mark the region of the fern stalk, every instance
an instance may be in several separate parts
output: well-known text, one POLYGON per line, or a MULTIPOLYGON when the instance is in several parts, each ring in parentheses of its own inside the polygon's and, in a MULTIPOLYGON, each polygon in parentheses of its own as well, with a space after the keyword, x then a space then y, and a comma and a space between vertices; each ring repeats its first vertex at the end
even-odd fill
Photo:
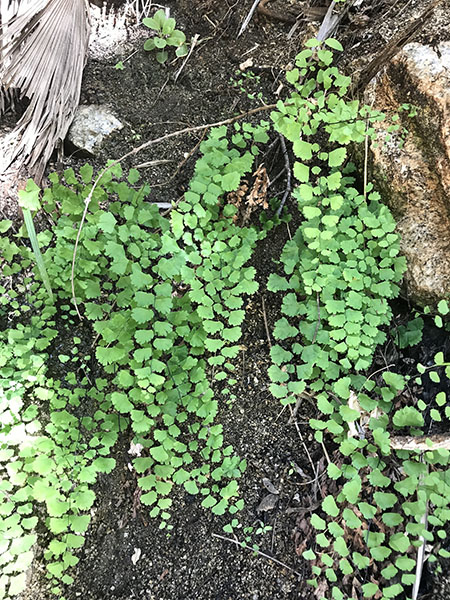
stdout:
POLYGON ((23 212, 24 220, 31 243, 37 267, 38 267, 42 280, 51 300, 53 301, 53 294, 45 264, 40 250, 32 216, 31 212, 28 208, 23 208, 23 212))

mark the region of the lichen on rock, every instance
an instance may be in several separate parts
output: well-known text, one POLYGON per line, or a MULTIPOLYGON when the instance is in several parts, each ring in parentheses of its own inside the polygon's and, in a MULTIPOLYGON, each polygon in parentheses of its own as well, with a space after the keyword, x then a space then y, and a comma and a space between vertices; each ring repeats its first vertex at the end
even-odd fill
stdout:
POLYGON ((405 277, 405 291, 409 299, 421 306, 432 304, 445 297, 450 296, 450 51, 450 42, 441 42, 436 49, 416 43, 409 43, 391 62, 382 78, 372 86, 370 92, 375 107, 391 114, 398 112, 403 103, 407 103, 418 107, 416 115, 404 125, 408 132, 389 134, 389 119, 377 125, 379 144, 372 147, 374 177, 398 223, 398 230, 402 237, 402 250, 407 260, 408 268, 405 277))

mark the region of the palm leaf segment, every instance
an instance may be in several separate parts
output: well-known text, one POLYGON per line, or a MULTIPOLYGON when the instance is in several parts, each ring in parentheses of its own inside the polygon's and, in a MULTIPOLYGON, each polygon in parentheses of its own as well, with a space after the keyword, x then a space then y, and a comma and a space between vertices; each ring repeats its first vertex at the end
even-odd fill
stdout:
MULTIPOLYGON (((47 163, 55 146, 61 145, 66 135, 79 102, 83 69, 85 65, 90 28, 88 0, 0 0, 1 29, 0 42, 0 80, 3 98, 10 90, 17 90, 20 98, 28 98, 31 102, 10 136, 15 141, 8 157, 10 163, 15 161, 15 166, 26 166, 31 175, 40 181, 47 163)), ((0 111, 5 107, 0 98, 0 111)))

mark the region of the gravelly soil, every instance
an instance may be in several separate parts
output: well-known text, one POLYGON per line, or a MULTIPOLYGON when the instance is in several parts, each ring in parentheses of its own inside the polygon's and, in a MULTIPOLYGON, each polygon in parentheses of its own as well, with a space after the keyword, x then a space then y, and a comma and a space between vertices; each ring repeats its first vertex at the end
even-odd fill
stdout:
MULTIPOLYGON (((106 599, 135 600, 256 600, 307 599, 313 596, 304 581, 308 578, 307 566, 296 552, 306 534, 297 524, 321 496, 320 485, 307 483, 314 479, 312 465, 324 467, 323 450, 315 445, 305 420, 315 411, 309 403, 299 407, 296 427, 268 391, 269 344, 264 321, 265 316, 270 329, 276 317, 277 305, 265 288, 266 275, 273 269, 273 259, 289 235, 284 225, 263 242, 254 259, 262 289, 248 301, 243 349, 235 364, 239 374, 233 401, 223 403, 220 411, 226 438, 249 463, 240 485, 247 506, 239 518, 244 527, 273 527, 264 534, 253 533, 251 541, 264 553, 279 560, 284 566, 213 535, 222 535, 226 520, 200 508, 195 498, 180 490, 175 497, 171 534, 158 530, 158 524, 147 518, 146 510, 139 506, 135 477, 128 467, 130 438, 125 431, 116 450, 117 467, 112 474, 102 477, 96 486, 97 498, 87 539, 74 574, 75 582, 65 593, 66 599, 101 600, 106 599), (268 492, 262 479, 267 478, 279 492, 278 503, 268 511, 257 509, 268 492), (134 565, 132 559, 137 549, 142 553, 134 565)), ((161 68, 141 47, 147 31, 130 29, 129 39, 114 43, 106 54, 94 45, 85 73, 81 103, 108 104, 126 126, 105 147, 94 163, 100 167, 106 158, 117 157, 146 140, 183 127, 213 122, 246 110, 256 105, 229 82, 243 60, 253 57, 255 74, 261 75, 259 85, 268 103, 274 102, 285 68, 301 47, 303 41, 316 33, 319 22, 303 22, 291 40, 286 39, 291 26, 281 21, 256 16, 239 39, 236 34, 252 3, 227 0, 181 0, 168 2, 180 28, 190 37, 198 33, 201 41, 175 84, 171 77, 180 64, 161 68), (129 56, 136 50, 123 71, 114 69, 116 62, 129 56)), ((336 35, 346 49, 340 66, 355 75, 407 20, 419 14, 426 4, 421 0, 382 0, 365 4, 358 11, 368 18, 360 23, 347 17, 336 35)), ((168 186, 163 183, 173 176, 177 165, 199 140, 199 135, 190 134, 158 146, 133 158, 129 166, 160 158, 173 161, 161 166, 142 170, 143 177, 153 184, 152 198, 169 202, 178 198, 186 188, 192 168, 192 158, 168 186)), ((428 43, 450 38, 448 5, 444 2, 419 38, 428 43)), ((53 596, 46 590, 42 564, 36 562, 30 585, 22 600, 45 600, 53 596)), ((443 580, 429 578, 424 582, 430 595, 448 597, 450 590, 443 580)), ((299 5, 292 0, 275 0, 269 5, 281 14, 299 5)), ((60 169, 70 165, 78 169, 83 161, 73 155, 54 167, 60 169)), ((280 158, 270 156, 272 176, 281 169, 280 158)), ((283 190, 284 182, 281 177, 276 193, 283 190)))

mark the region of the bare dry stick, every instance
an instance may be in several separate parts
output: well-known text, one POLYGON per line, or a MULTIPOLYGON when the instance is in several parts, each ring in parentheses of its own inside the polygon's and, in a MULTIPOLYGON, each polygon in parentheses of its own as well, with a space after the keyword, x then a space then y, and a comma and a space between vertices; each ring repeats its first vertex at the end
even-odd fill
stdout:
POLYGON ((333 11, 336 4, 336 0, 333 0, 330 5, 320 27, 316 38, 320 41, 324 41, 327 37, 331 37, 332 33, 337 26, 339 22, 339 15, 333 15, 333 11))
POLYGON ((404 45, 412 40, 432 16, 434 8, 440 4, 444 0, 433 0, 418 18, 414 19, 410 24, 402 28, 398 34, 391 39, 382 50, 375 57, 361 72, 358 81, 352 85, 349 91, 350 95, 356 95, 364 90, 368 84, 383 67, 389 63, 398 52, 402 49, 404 45))
MULTIPOLYGON (((421 581, 422 578, 423 566, 425 559, 425 553, 426 541, 423 535, 418 538, 422 541, 422 543, 417 552, 416 569, 415 573, 416 577, 414 583, 412 593, 412 600, 417 600, 421 581)), ((426 511, 422 517, 420 523, 425 526, 425 532, 427 527, 427 522, 428 500, 427 502, 427 507, 426 511)))
POLYGON ((193 38, 192 39, 190 48, 189 52, 178 71, 177 72, 174 77, 174 82, 176 82, 185 66, 187 63, 197 43, 199 38, 199 34, 195 34, 193 38))
MULTIPOLYGON (((422 534, 419 539, 421 540, 422 544, 418 547, 417 554, 416 566, 415 579, 412 592, 412 600, 417 600, 418 595, 421 581, 422 578, 423 566, 425 559, 425 555, 426 539, 422 534)), ((420 522, 424 527, 425 531, 427 530, 428 520, 428 499, 426 502, 426 508, 420 522)), ((423 479, 423 472, 419 477, 419 486, 423 479)), ((421 461, 423 464, 423 454, 421 457, 421 461)))
POLYGON ((272 187, 275 182, 281 177, 286 170, 286 169, 284 166, 279 173, 272 179, 270 181, 268 185, 268 188, 272 187))
POLYGON ((343 8, 339 14, 333 14, 334 9, 337 1, 333 0, 330 5, 326 13, 318 33, 316 37, 319 41, 323 41, 328 38, 332 37, 340 23, 344 17, 348 12, 352 5, 355 4, 355 0, 348 0, 343 8))
POLYGON ((304 392, 297 397, 296 403, 293 410, 291 410, 291 415, 288 421, 288 425, 293 423, 301 404, 301 402, 304 397, 304 392))
POLYGON ((331 460, 328 453, 326 448, 323 442, 323 440, 321 443, 324 454, 327 460, 328 464, 331 464, 332 461, 331 460))
MULTIPOLYGON (((367 195, 368 171, 368 162, 369 140, 369 132, 370 118, 367 114, 366 123, 365 137, 364 148, 364 172, 363 189, 364 201, 366 201, 367 195)), ((376 98, 373 98, 371 104, 372 109, 376 98)))
POLYGON ((264 296, 262 296, 262 300, 263 316, 265 327, 268 343, 270 350, 272 347, 269 329, 268 324, 265 306, 265 301, 264 296))
MULTIPOLYGON (((185 157, 178 165, 176 169, 171 176, 167 180, 157 184, 153 184, 153 188, 157 187, 161 187, 169 185, 175 178, 181 170, 186 163, 192 156, 196 151, 203 140, 206 133, 206 130, 205 130, 196 144, 189 152, 185 157)), ((138 166, 135 168, 139 168, 138 166)))
POLYGON ((212 533, 212 536, 217 538, 234 544, 244 549, 248 549, 267 559, 272 561, 285 568, 297 575, 297 576, 302 577, 302 575, 291 567, 275 558, 261 551, 249 546, 242 542, 240 542, 236 539, 231 538, 218 534, 212 533))
POLYGON ((441 449, 450 450, 450 433, 442 433, 440 434, 435 434, 419 436, 394 436, 390 438, 390 448, 397 450, 404 450, 420 452, 433 451, 441 449))
POLYGON ((79 318, 82 319, 75 296, 74 279, 75 264, 79 242, 82 230, 93 194, 101 178, 107 171, 127 158, 136 155, 141 151, 168 139, 197 131, 202 131, 206 129, 230 124, 238 120, 264 111, 271 110, 276 108, 276 104, 272 104, 256 108, 236 116, 214 123, 185 128, 148 141, 133 149, 114 161, 102 170, 95 180, 91 190, 85 200, 85 205, 75 241, 75 245, 72 259, 71 276, 71 282, 72 300, 79 318))
POLYGON ((364 176, 363 185, 363 190, 364 202, 366 202, 367 196, 368 169, 368 153, 369 137, 368 132, 369 122, 370 121, 366 120, 366 131, 364 145, 364 169, 363 178, 364 176))
POLYGON ((292 418, 293 413, 291 405, 289 405, 289 409, 291 413, 292 422, 293 422, 298 434, 302 444, 307 455, 316 480, 318 479, 318 471, 315 464, 314 463, 310 454, 308 448, 305 443, 296 419, 292 418))
POLYGON ((136 169, 146 168, 174 162, 173 160, 169 159, 158 159, 156 160, 150 161, 139 164, 134 167, 136 169))
POLYGON ((285 168, 287 176, 286 182, 286 186, 284 194, 276 213, 279 217, 281 213, 285 203, 291 192, 291 172, 289 159, 284 137, 283 135, 279 134, 280 143, 282 150, 285 163, 285 168))
POLYGON ((251 20, 252 17, 261 0, 255 0, 240 29, 237 37, 241 37, 239 36, 244 32, 248 25, 251 20))

